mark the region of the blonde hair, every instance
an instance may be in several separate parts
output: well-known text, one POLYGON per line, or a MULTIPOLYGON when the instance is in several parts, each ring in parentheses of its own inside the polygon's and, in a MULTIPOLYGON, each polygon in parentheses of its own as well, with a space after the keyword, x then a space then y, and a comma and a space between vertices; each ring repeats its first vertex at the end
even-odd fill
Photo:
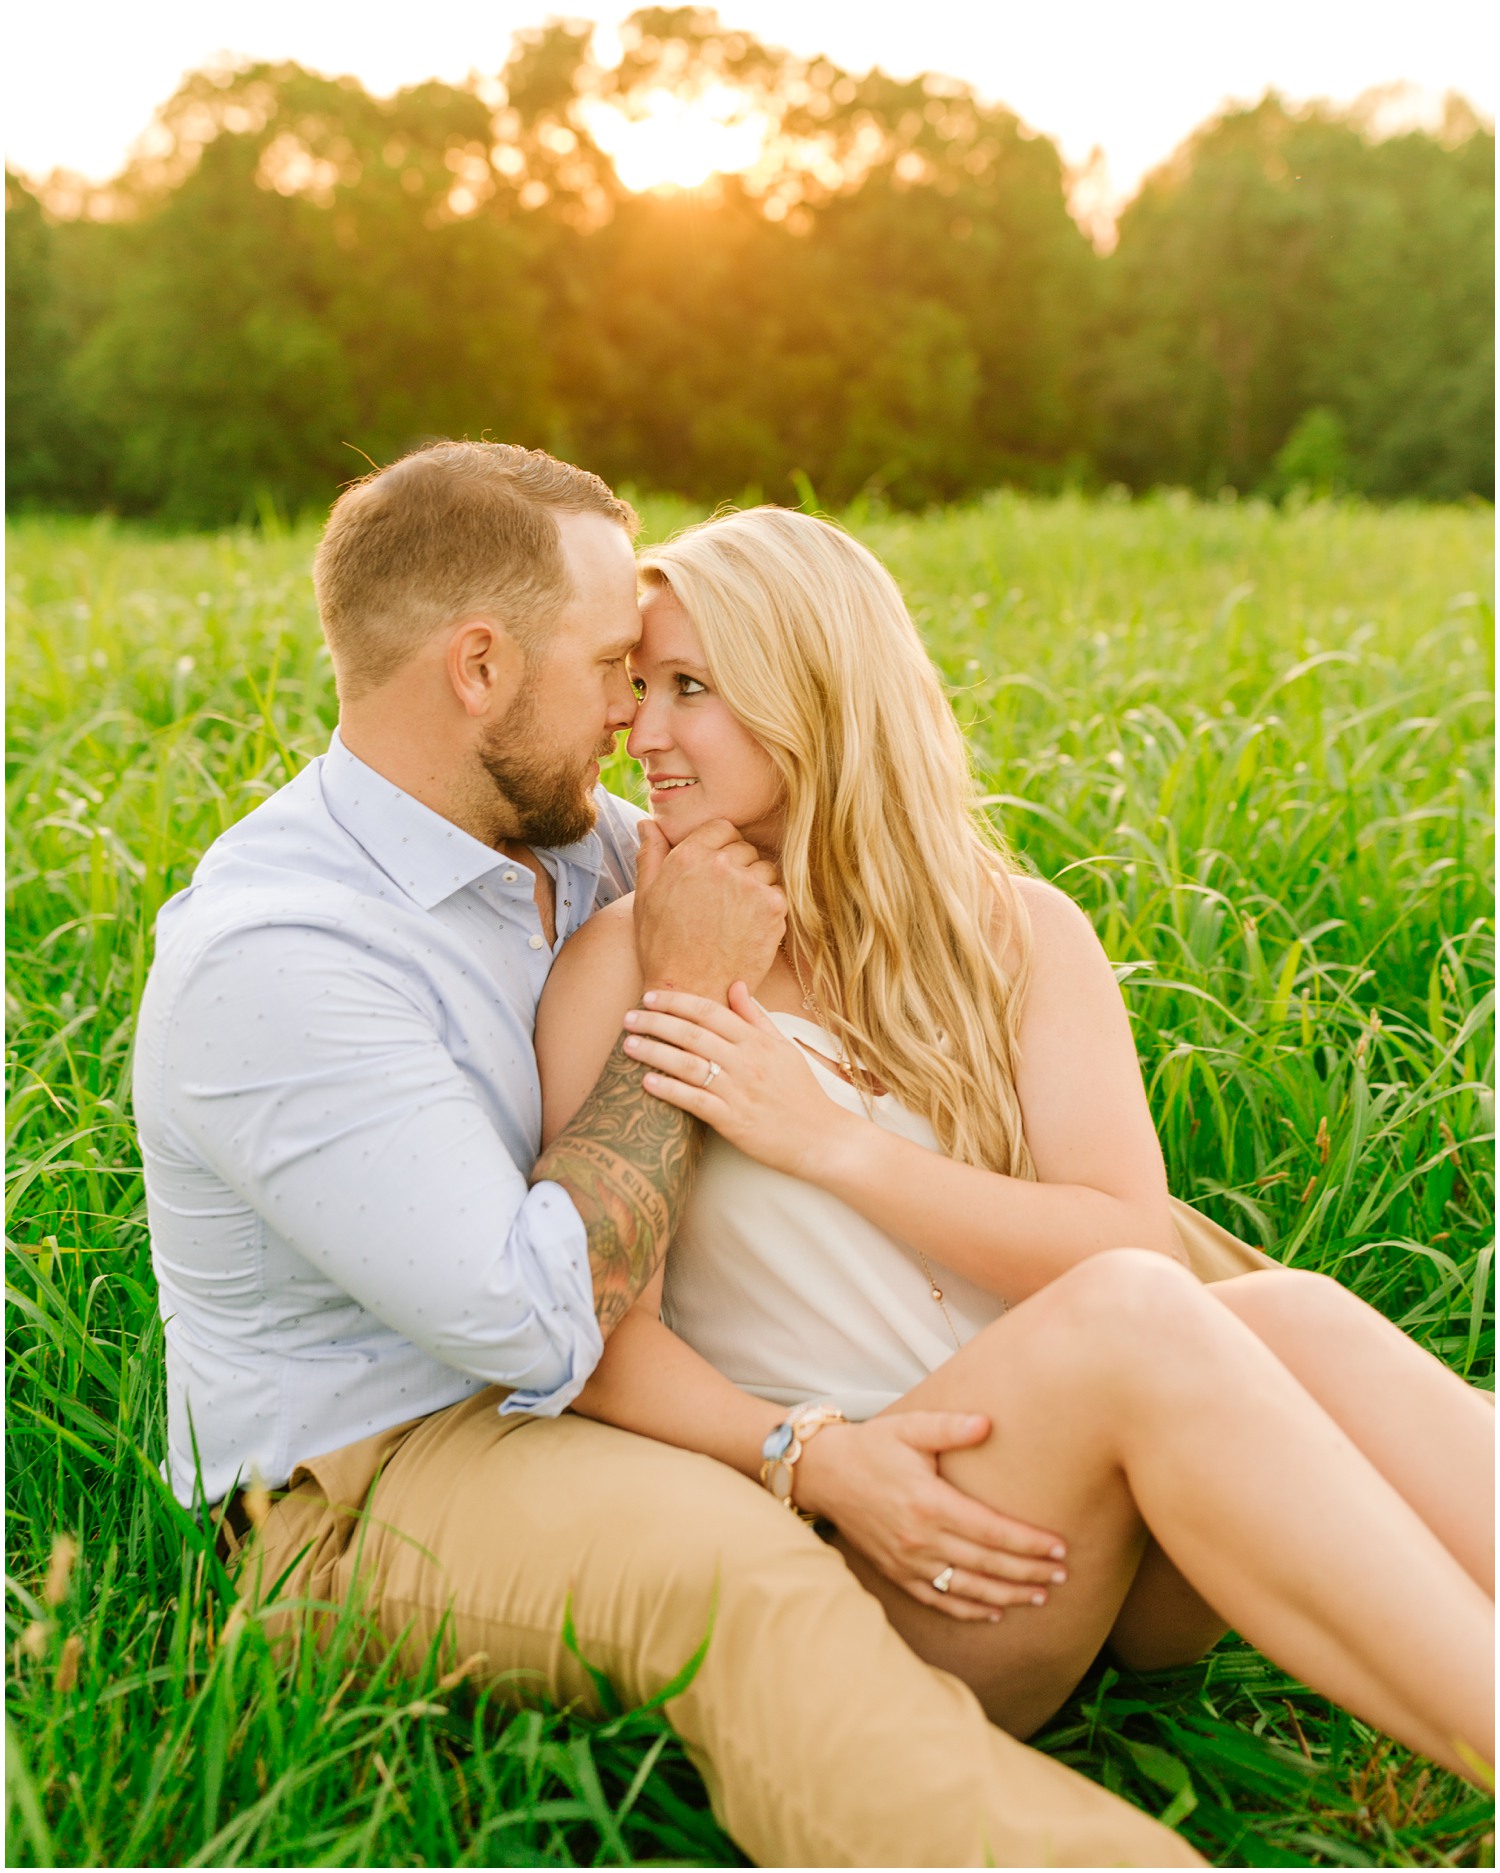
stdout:
POLYGON ((838 527, 803 513, 762 506, 704 521, 641 557, 644 581, 668 586, 697 628, 709 669, 727 705, 764 746, 785 784, 786 824, 780 862, 791 927, 812 959, 814 997, 850 1060, 877 1077, 909 1108, 930 1118, 944 1151, 957 1159, 1022 1177, 1034 1176, 1015 1084, 1017 1024, 1030 953, 1030 928, 1003 845, 979 807, 961 733, 893 578, 873 555, 838 527))
POLYGON ((632 540, 639 526, 635 514, 600 478, 540 451, 502 444, 462 440, 431 443, 350 485, 335 503, 314 559, 314 580, 323 630, 332 655, 341 699, 348 702, 388 680, 433 632, 472 613, 496 618, 531 650, 571 591, 556 522, 557 513, 596 512, 622 526, 632 540))

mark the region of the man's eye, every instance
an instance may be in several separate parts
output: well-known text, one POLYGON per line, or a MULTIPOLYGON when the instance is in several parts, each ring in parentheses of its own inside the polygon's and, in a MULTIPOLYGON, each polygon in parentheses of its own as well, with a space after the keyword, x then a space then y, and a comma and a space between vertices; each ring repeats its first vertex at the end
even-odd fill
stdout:
POLYGON ((679 688, 679 694, 683 696, 693 695, 699 693, 706 693, 706 685, 685 673, 678 673, 676 680, 679 688))

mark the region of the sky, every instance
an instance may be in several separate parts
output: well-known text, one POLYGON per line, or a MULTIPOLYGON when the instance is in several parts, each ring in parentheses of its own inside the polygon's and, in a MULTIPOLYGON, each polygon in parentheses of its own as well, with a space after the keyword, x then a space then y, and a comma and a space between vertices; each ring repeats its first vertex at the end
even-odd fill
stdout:
MULTIPOLYGON (((877 64, 897 78, 932 69, 960 77, 1058 142, 1067 161, 1081 166, 1098 145, 1108 170, 1095 192, 1111 207, 1129 198, 1141 176, 1227 100, 1251 101, 1272 85, 1291 98, 1348 101, 1374 86, 1406 82, 1414 115, 1457 88, 1493 122, 1500 67, 1500 7, 1480 0, 1254 0, 949 0, 719 0, 723 21, 802 54, 824 53, 856 72, 877 64)), ((598 20, 607 59, 613 29, 633 8, 632 0, 440 0, 439 4, 396 6, 382 0, 71 0, 66 6, 21 8, 6 34, 2 102, 7 161, 34 176, 60 166, 101 182, 119 170, 133 141, 185 72, 227 55, 251 59, 292 59, 326 73, 352 73, 377 94, 422 80, 498 72, 515 31, 559 12, 598 20)))

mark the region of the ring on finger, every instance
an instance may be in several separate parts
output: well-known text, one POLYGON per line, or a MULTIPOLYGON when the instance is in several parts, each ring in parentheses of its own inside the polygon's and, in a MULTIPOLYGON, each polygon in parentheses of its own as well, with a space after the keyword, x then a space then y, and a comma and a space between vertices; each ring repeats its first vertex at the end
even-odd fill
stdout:
POLYGON ((710 1060, 707 1064, 707 1072, 701 1084, 703 1089, 708 1089, 722 1070, 720 1063, 710 1060))
POLYGON ((956 1569, 950 1565, 944 1567, 933 1579, 931 1583, 935 1591, 941 1594, 947 1594, 950 1590, 956 1569))

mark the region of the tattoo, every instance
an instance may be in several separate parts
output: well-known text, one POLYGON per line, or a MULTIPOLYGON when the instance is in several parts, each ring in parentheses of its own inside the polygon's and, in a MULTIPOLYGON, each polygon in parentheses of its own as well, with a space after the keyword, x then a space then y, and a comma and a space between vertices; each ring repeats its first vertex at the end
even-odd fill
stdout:
POLYGON ((656 1273, 693 1176, 701 1149, 702 1127, 698 1120, 643 1091, 643 1068, 616 1046, 580 1111, 539 1158, 531 1174, 531 1182, 555 1181, 568 1190, 586 1228, 597 1313, 603 1333, 609 1335, 656 1273))

